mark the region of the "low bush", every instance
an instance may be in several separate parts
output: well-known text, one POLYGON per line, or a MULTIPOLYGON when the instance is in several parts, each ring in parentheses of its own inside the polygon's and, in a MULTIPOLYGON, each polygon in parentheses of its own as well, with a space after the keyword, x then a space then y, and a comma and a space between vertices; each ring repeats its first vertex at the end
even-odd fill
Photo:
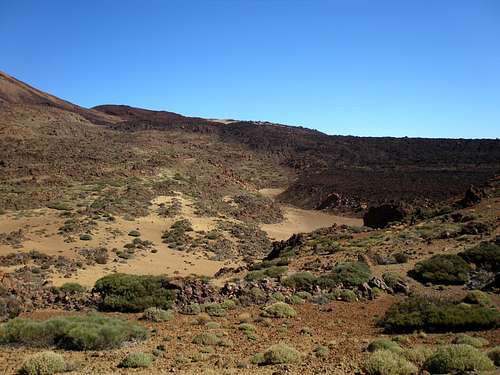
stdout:
POLYGON ((475 264, 477 267, 485 269, 491 271, 495 272, 499 272, 500 268, 500 246, 493 242, 484 242, 476 246, 466 250, 458 254, 458 255, 462 257, 466 262, 475 264))
POLYGON ((0 343, 20 344, 35 347, 55 346, 71 350, 97 350, 115 348, 127 341, 139 341, 147 338, 147 331, 141 326, 134 323, 115 318, 108 317, 96 314, 90 314, 81 316, 57 317, 42 321, 20 318, 13 319, 0 326, 0 343))
POLYGON ((482 330, 494 328, 498 326, 500 322, 500 313, 496 310, 476 305, 472 305, 460 304, 449 300, 418 296, 411 296, 391 306, 386 313, 381 323, 385 327, 386 331, 393 332, 411 332, 420 330, 430 332, 460 332, 474 330, 482 330))
POLYGON ((69 283, 65 283, 61 286, 59 288, 60 291, 66 294, 73 294, 82 293, 86 291, 85 287, 84 287, 78 283, 74 282, 67 282, 69 283))
POLYGON ((204 309, 206 313, 210 316, 212 316, 221 317, 226 316, 227 312, 223 305, 218 303, 209 303, 204 305, 204 309))
POLYGON ((191 303, 181 308, 179 312, 182 314, 189 315, 195 315, 200 314, 202 310, 201 306, 197 303, 191 303))
POLYGON ((471 290, 473 291, 469 291, 463 301, 463 302, 471 304, 477 304, 483 306, 490 306, 492 303, 490 298, 488 294, 479 290, 471 290))
POLYGON ((92 235, 85 233, 80 235, 79 239, 83 241, 89 241, 93 239, 92 235))
POLYGON ((496 366, 500 366, 500 346, 495 346, 497 347, 492 348, 487 354, 490 359, 495 365, 496 366))
POLYGON ((214 333, 204 332, 202 332, 193 337, 193 343, 199 345, 208 345, 213 346, 217 345, 222 346, 226 346, 224 340, 222 339, 214 333))
POLYGON ((300 353, 294 348, 282 343, 271 346, 262 354, 258 354, 253 358, 252 362, 261 365, 271 365, 280 364, 295 363, 300 361, 301 357, 300 353))
POLYGON ((258 338, 256 334, 256 328, 254 325, 247 323, 242 323, 238 326, 239 330, 243 331, 244 335, 250 340, 255 340, 258 338))
POLYGON ((289 276, 283 280, 283 284, 297 290, 311 290, 315 286, 316 282, 316 277, 309 272, 299 272, 289 276))
POLYGON ((469 345, 462 345, 452 345, 440 348, 424 363, 423 368, 433 374, 463 373, 469 371, 488 371, 494 369, 494 365, 487 355, 475 348, 469 345))
POLYGON ((261 269, 248 272, 248 274, 244 277, 248 281, 256 281, 261 280, 265 278, 276 278, 286 273, 289 267, 285 266, 272 266, 270 267, 261 269))
POLYGON ((409 272, 409 275, 415 279, 422 282, 430 282, 436 284, 443 284, 447 285, 456 284, 463 284, 467 282, 469 278, 470 267, 460 256, 451 254, 440 254, 432 257, 415 265, 414 269, 409 272))
POLYGON ((364 370, 367 375, 418 375, 418 368, 413 364, 397 353, 390 350, 377 350, 371 354, 364 364, 364 370))
POLYGON ((330 350, 327 346, 319 345, 314 349, 314 353, 317 358, 323 358, 321 359, 328 357, 330 350))
POLYGON ((390 350, 395 352, 399 352, 403 351, 399 344, 393 341, 387 339, 381 338, 373 340, 368 346, 367 349, 370 352, 374 352, 380 350, 390 350))
POLYGON ((403 348, 403 350, 398 353, 407 360, 412 363, 419 367, 421 367, 425 361, 433 355, 433 351, 429 348, 422 346, 417 346, 413 348, 403 348))
POLYGON ((173 317, 173 311, 171 310, 164 310, 160 308, 153 307, 145 309, 143 314, 142 319, 155 322, 161 322, 171 320, 173 317))
POLYGON ((124 368, 145 368, 150 366, 152 362, 152 356, 148 354, 141 352, 133 352, 135 353, 130 353, 120 362, 119 367, 124 368))
POLYGON ((21 375, 49 375, 64 372, 66 368, 65 362, 63 356, 57 353, 50 351, 45 351, 29 356, 23 363, 18 373, 21 375))
POLYGON ((455 344, 463 344, 472 346, 476 348, 481 348, 489 344, 488 340, 485 339, 480 337, 473 337, 465 334, 461 334, 456 337, 455 338, 452 343, 455 344))
POLYGON ((118 273, 105 276, 95 282, 94 291, 102 297, 100 308, 106 311, 135 312, 139 312, 151 307, 156 307, 164 309, 170 308, 175 298, 175 287, 169 283, 168 278, 162 276, 136 275, 122 274, 118 273))
POLYGON ((280 318, 290 318, 296 316, 296 311, 289 305, 285 303, 281 302, 277 302, 271 305, 263 307, 261 315, 265 317, 280 318))
POLYGON ((323 288, 332 288, 341 285, 345 287, 356 287, 361 285, 366 282, 368 282, 371 276, 371 272, 369 267, 366 263, 360 262, 343 262, 345 263, 340 263, 335 266, 330 273, 322 275, 317 278, 316 284, 323 288))

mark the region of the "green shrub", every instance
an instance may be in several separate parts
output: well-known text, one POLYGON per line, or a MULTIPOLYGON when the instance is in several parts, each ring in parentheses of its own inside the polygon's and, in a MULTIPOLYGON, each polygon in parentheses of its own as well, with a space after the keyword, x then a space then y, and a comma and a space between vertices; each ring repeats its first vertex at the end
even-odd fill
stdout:
POLYGON ((219 323, 210 321, 209 323, 208 321, 205 325, 207 329, 212 329, 210 330, 219 329, 221 328, 221 325, 219 323))
POLYGON ((395 352, 399 352, 403 351, 399 344, 393 341, 387 339, 381 338, 379 338, 374 340, 368 345, 367 350, 370 352, 374 352, 380 350, 390 350, 395 352))
POLYGON ((274 292, 271 294, 271 298, 276 301, 281 302, 285 302, 285 296, 280 292, 274 292))
POLYGON ((413 348, 403 348, 403 350, 398 353, 407 360, 412 363, 419 367, 421 367, 425 361, 433 355, 433 351, 426 347, 422 346, 418 346, 413 348))
POLYGON ((452 343, 455 344, 463 344, 472 346, 476 348, 481 348, 489 344, 488 340, 485 339, 480 337, 473 337, 465 334, 461 334, 456 337, 455 338, 452 343))
POLYGON ((443 284, 447 285, 456 284, 463 284, 467 282, 469 278, 470 267, 460 256, 451 254, 438 254, 424 261, 417 263, 412 271, 408 274, 415 279, 422 282, 431 282, 435 284, 443 284))
POLYGON ((496 366, 500 366, 500 346, 497 346, 493 348, 487 354, 490 359, 495 365, 496 366))
POLYGON ((287 266, 270 266, 272 267, 252 271, 248 272, 248 274, 244 278, 248 281, 256 281, 261 280, 265 278, 276 278, 282 275, 287 272, 288 268, 287 266))
POLYGON ((90 314, 81 316, 57 317, 42 321, 20 318, 13 319, 0 326, 0 343, 19 344, 36 347, 57 346, 65 349, 76 350, 98 350, 119 347, 123 342, 130 341, 144 340, 147 336, 147 332, 143 327, 131 322, 95 314, 90 314))
POLYGON ((195 315, 200 314, 202 310, 200 305, 197 303, 190 303, 190 304, 185 306, 179 311, 181 314, 190 315, 195 315))
POLYGON ((296 316, 296 311, 289 305, 285 303, 281 302, 277 302, 271 305, 263 307, 262 312, 262 316, 266 317, 279 318, 290 318, 296 316))
POLYGON ((369 267, 366 263, 360 262, 343 262, 345 263, 340 263, 335 266, 329 274, 322 275, 317 278, 316 284, 323 288, 332 288, 341 285, 345 287, 356 287, 361 285, 366 282, 368 282, 371 276, 371 272, 369 267))
POLYGON ((19 374, 24 375, 49 375, 64 372, 66 368, 65 362, 63 356, 57 353, 50 351, 45 351, 29 356, 23 363, 19 371, 19 374))
POLYGON ((483 306, 488 306, 492 304, 490 297, 486 293, 479 290, 471 290, 473 291, 469 291, 463 301, 463 302, 471 304, 477 304, 483 306))
POLYGON ((283 284, 292 288, 299 290, 311 290, 315 286, 316 282, 316 277, 309 272, 299 272, 289 276, 283 280, 283 284))
POLYGON ((171 320, 173 317, 173 311, 171 310, 164 310, 160 308, 153 307, 145 309, 143 314, 142 319, 155 322, 161 322, 171 320))
POLYGON ((255 340, 258 338, 255 331, 256 331, 256 327, 254 325, 247 323, 242 323, 238 326, 239 330, 243 331, 244 335, 250 340, 255 340))
POLYGON ((310 293, 306 291, 300 291, 294 294, 297 296, 305 300, 309 300, 313 298, 312 297, 311 293, 310 293))
POLYGON ((491 360, 486 355, 470 345, 452 345, 439 348, 424 364, 423 368, 433 374, 445 374, 454 372, 477 371, 484 371, 493 370, 494 366, 491 360))
POLYGON ((469 249, 463 252, 458 254, 460 256, 469 263, 473 263, 480 268, 496 272, 500 269, 500 246, 494 243, 483 242, 477 246, 469 249))
POLYGON ((236 308, 236 303, 234 300, 230 299, 225 299, 227 300, 222 301, 219 305, 223 308, 227 310, 231 310, 236 308))
POLYGON ((126 368, 145 368, 150 366, 152 362, 152 358, 151 355, 141 352, 133 352, 135 353, 130 353, 120 362, 119 367, 126 368))
POLYGON ((286 299, 287 303, 294 305, 302 304, 305 303, 305 300, 300 297, 299 295, 295 294, 286 299))
POLYGON ((377 350, 371 354, 364 364, 364 370, 367 375, 418 375, 418 368, 413 364, 398 354, 390 350, 377 350))
POLYGON ((205 332, 200 333, 194 336, 192 342, 198 345, 203 345, 216 346, 214 345, 225 346, 224 341, 217 335, 213 333, 205 332))
POLYGON ((411 332, 420 330, 430 332, 457 332, 473 330, 483 330, 497 327, 500 321, 500 313, 495 310, 476 305, 458 304, 448 300, 417 296, 411 296, 391 306, 386 313, 381 323, 385 327, 386 331, 393 332, 411 332))
POLYGON ((60 291, 67 294, 73 294, 82 293, 86 291, 85 287, 84 287, 78 283, 74 282, 67 282, 69 283, 65 283, 61 286, 59 288, 60 291))
POLYGON ((92 235, 85 233, 80 235, 79 239, 83 241, 89 241, 93 239, 92 235))
POLYGON ((133 312, 139 312, 151 307, 156 307, 164 309, 170 308, 175 298, 175 287, 171 284, 167 278, 162 276, 136 275, 122 274, 118 273, 105 276, 95 282, 94 290, 102 297, 101 309, 108 311, 133 312))
POLYGON ((140 235, 141 235, 139 231, 135 230, 133 230, 129 232, 128 235, 134 237, 140 237, 140 235))
POLYGON ((216 303, 209 303, 204 305, 204 309, 206 313, 210 316, 212 316, 221 317, 226 316, 227 312, 225 308, 220 304, 216 303))
POLYGON ((317 358, 327 358, 330 352, 329 348, 327 346, 319 345, 314 349, 314 353, 317 358))
POLYGON ((338 297, 341 301, 350 302, 354 302, 358 299, 356 294, 353 290, 343 289, 338 293, 338 297))
POLYGON ((262 365, 270 365, 291 363, 295 363, 300 361, 301 357, 300 353, 294 348, 282 343, 276 344, 270 347, 259 358, 262 360, 257 364, 262 365))

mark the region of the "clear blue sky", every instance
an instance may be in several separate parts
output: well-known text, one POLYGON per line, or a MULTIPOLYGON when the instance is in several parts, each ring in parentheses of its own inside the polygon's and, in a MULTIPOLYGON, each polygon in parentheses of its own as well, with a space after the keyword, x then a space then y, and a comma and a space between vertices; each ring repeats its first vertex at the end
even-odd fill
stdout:
POLYGON ((334 0, 326 1, 260 0, 192 1, 156 0, 134 1, 120 0, 50 1, 0 0, 0 69, 39 88, 86 107, 107 103, 123 104, 205 117, 265 120, 315 128, 330 134, 442 137, 500 137, 500 0, 334 0))

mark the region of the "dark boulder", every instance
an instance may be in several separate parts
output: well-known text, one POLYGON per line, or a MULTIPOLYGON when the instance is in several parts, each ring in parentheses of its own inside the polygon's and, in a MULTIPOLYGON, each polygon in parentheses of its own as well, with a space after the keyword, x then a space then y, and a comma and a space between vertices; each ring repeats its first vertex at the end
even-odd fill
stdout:
POLYGON ((478 188, 472 185, 471 184, 467 190, 466 190, 464 198, 458 202, 460 206, 467 207, 469 207, 474 205, 480 202, 481 200, 485 195, 485 194, 484 190, 478 188))
POLYGON ((373 228, 382 228, 386 227, 389 223, 402 221, 405 217, 407 213, 405 209, 401 205, 397 204, 388 203, 378 206, 370 207, 363 217, 364 225, 373 228))

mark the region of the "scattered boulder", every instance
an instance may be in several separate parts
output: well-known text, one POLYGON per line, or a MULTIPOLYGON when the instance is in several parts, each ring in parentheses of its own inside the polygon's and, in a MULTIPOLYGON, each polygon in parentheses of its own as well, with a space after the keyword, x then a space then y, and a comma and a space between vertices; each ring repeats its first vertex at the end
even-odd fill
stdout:
POLYGON ((389 223, 394 222, 399 222, 403 220, 407 214, 407 211, 399 204, 387 203, 379 206, 373 206, 368 209, 363 218, 364 225, 373 228, 382 228, 386 227, 389 223))
POLYGON ((468 189, 466 190, 464 198, 458 202, 461 206, 465 207, 469 207, 474 205, 480 202, 483 197, 485 196, 485 192, 481 189, 478 188, 473 185, 470 185, 468 189))

